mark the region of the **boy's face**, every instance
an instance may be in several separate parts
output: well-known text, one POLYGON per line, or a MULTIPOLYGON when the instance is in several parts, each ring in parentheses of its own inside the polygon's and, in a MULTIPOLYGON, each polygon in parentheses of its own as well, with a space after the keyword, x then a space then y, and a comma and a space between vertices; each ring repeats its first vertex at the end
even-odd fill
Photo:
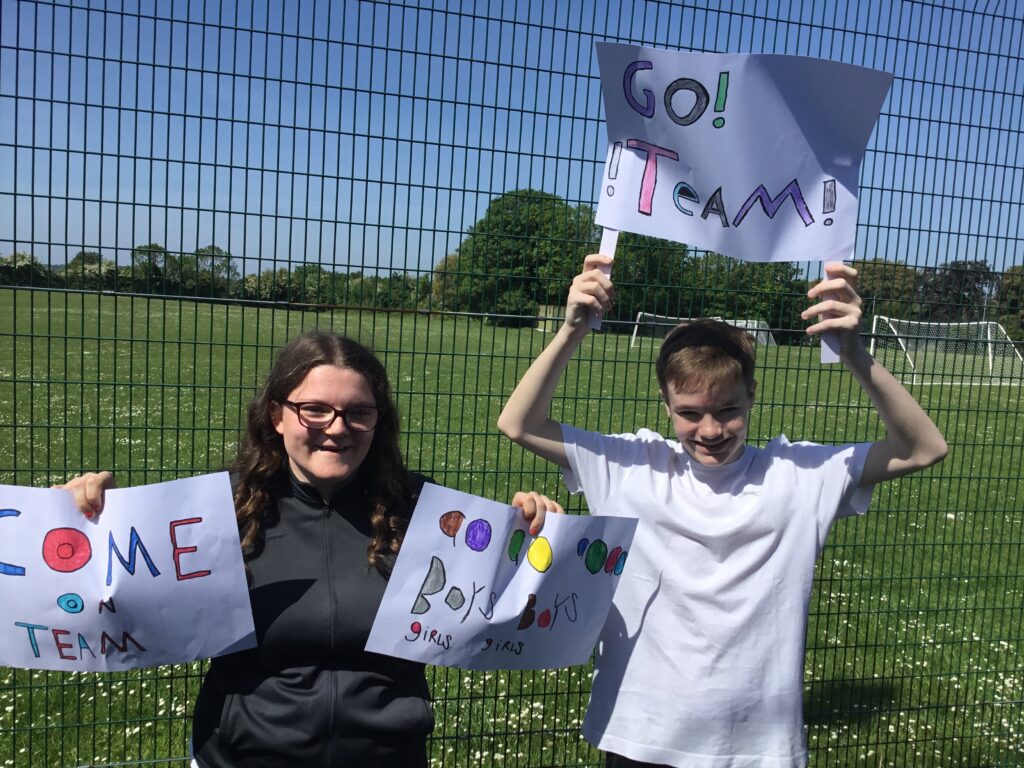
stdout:
POLYGON ((695 460, 704 466, 718 466, 736 461, 742 454, 745 445, 749 415, 754 403, 754 393, 756 382, 749 387, 741 380, 710 390, 704 389, 677 389, 671 385, 668 392, 662 391, 662 397, 677 437, 685 451, 695 460))

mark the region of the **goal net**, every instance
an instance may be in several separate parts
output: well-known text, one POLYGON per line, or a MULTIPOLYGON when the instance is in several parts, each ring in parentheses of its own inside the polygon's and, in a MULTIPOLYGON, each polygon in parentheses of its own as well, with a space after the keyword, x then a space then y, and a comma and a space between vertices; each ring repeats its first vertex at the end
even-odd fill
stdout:
MULTIPOLYGON (((691 321, 699 318, 667 316, 644 312, 638 312, 635 320, 630 347, 634 346, 644 338, 652 338, 657 339, 659 343, 671 329, 682 323, 691 321)), ((774 346, 776 342, 767 323, 763 320, 751 319, 727 319, 717 316, 708 319, 712 319, 722 321, 734 326, 746 330, 757 344, 770 345, 774 346)))
POLYGON ((989 321, 967 322, 928 322, 876 316, 873 318, 870 353, 904 383, 921 384, 956 383, 979 384, 1021 384, 1024 380, 1024 359, 1000 323, 989 321))

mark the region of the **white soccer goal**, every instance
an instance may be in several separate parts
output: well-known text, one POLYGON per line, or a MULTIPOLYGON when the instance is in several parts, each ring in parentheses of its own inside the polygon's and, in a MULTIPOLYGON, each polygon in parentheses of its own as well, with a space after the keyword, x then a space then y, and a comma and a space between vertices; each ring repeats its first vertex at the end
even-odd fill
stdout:
POLYGON ((1024 382, 1024 359, 1000 323, 989 321, 965 322, 930 322, 875 316, 872 322, 870 353, 904 383, 919 384, 952 383, 986 385, 1018 385, 1024 382))
MULTIPOLYGON (((698 318, 667 316, 644 312, 638 312, 635 320, 630 347, 635 346, 640 338, 656 338, 659 344, 669 331, 681 323, 690 321, 698 318)), ((759 344, 774 346, 776 342, 767 323, 762 320, 750 319, 727 319, 718 316, 707 319, 719 320, 743 329, 759 344)))

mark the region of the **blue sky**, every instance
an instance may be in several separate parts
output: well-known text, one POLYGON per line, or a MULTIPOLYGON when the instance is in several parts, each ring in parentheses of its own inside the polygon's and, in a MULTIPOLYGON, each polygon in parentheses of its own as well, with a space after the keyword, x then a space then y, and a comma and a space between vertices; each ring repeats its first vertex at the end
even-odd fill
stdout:
POLYGON ((370 2, 46 2, 0 0, 0 255, 24 249, 56 265, 85 247, 124 262, 132 245, 154 242, 185 252, 213 242, 245 260, 245 271, 317 260, 334 269, 426 269, 454 250, 493 197, 511 189, 535 187, 588 206, 596 201, 606 146, 594 41, 608 40, 723 52, 772 52, 827 58, 892 71, 896 77, 862 167, 857 253, 924 265, 980 257, 999 270, 1024 261, 1024 133, 1024 2, 709 2, 507 2, 397 4, 370 2))

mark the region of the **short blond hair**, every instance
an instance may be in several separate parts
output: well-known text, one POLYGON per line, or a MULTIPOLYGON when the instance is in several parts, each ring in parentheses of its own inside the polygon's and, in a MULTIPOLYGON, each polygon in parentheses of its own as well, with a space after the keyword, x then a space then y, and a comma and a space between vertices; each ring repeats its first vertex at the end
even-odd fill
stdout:
POLYGON ((713 391, 740 381, 749 389, 754 386, 755 350, 753 339, 744 330, 718 320, 700 319, 679 324, 667 335, 661 346, 656 364, 656 372, 660 389, 667 394, 670 384, 675 391, 700 389, 713 391))

